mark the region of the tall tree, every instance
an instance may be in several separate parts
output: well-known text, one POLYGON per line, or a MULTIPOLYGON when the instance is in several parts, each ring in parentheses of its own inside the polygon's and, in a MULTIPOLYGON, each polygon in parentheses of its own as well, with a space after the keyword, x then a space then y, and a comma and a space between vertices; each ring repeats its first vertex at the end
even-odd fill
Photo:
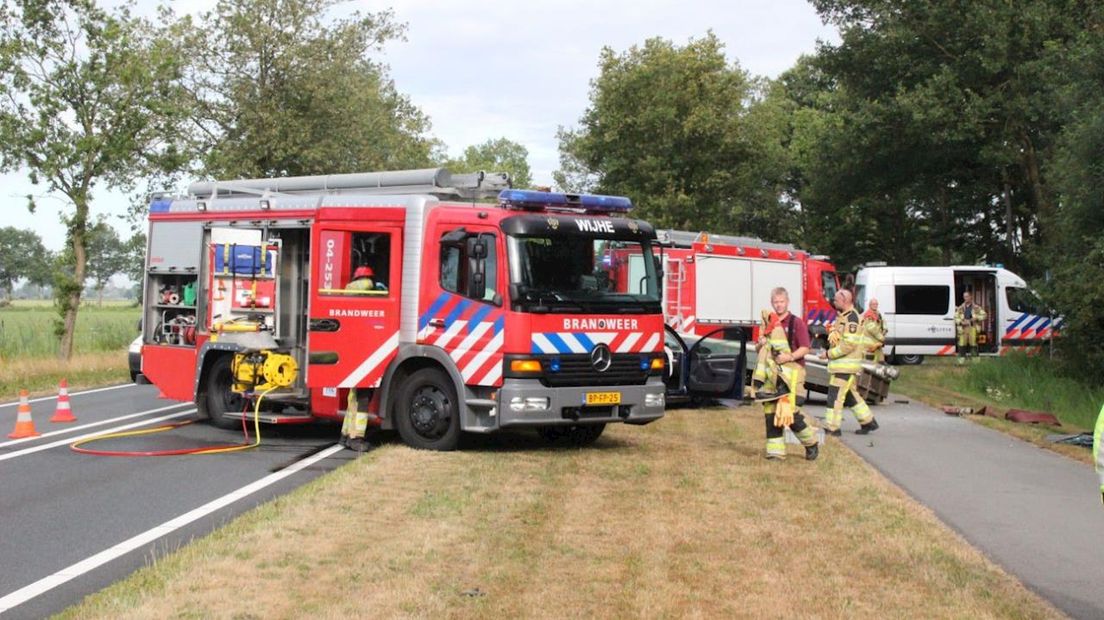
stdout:
POLYGON ((40 285, 48 283, 50 279, 50 254, 43 245, 40 237, 34 231, 17 229, 13 227, 2 227, 0 231, 0 289, 9 300, 12 295, 15 282, 22 279, 28 279, 31 283, 40 285))
POLYGON ((98 7, 90 0, 2 0, 0 7, 0 169, 11 170, 28 168, 32 183, 42 182, 68 199, 73 209, 64 216, 68 248, 63 254, 71 261, 63 271, 56 292, 59 311, 60 357, 70 358, 82 287, 87 268, 86 239, 90 223, 90 200, 97 185, 127 189, 152 169, 177 166, 181 163, 173 140, 182 133, 176 125, 183 112, 176 104, 184 99, 176 85, 181 72, 176 48, 149 23, 132 16, 127 5, 110 12, 98 7))
MULTIPOLYGON (((813 0, 822 17, 840 28, 841 43, 822 46, 813 62, 831 93, 813 104, 820 113, 821 133, 807 153, 802 204, 829 220, 861 202, 904 203, 909 219, 928 237, 923 245, 936 250, 939 262, 981 259, 1019 261, 1024 245, 1039 244, 1054 228, 1057 200, 1046 169, 1060 124, 1045 86, 1055 80, 1046 62, 1052 49, 1063 47, 1083 25, 1082 16, 1089 3, 1075 0, 1033 0, 1013 4, 1002 0, 909 2, 882 0, 813 0)), ((883 220, 880 227, 897 226, 893 220, 883 220)))
POLYGON ((111 277, 124 271, 128 264, 128 257, 123 244, 114 228, 103 219, 99 219, 88 231, 86 247, 87 259, 87 273, 98 296, 98 305, 102 306, 103 294, 104 289, 111 277))
POLYGON ((435 142, 427 136, 429 119, 396 89, 384 66, 372 58, 384 44, 403 35, 390 12, 349 15, 339 20, 329 14, 339 0, 220 0, 212 10, 201 15, 194 26, 185 18, 185 28, 190 34, 183 45, 195 60, 189 86, 198 111, 196 117, 203 173, 216 178, 233 178, 325 174, 429 166, 435 142))
POLYGON ((460 159, 446 161, 444 165, 456 172, 474 172, 479 171, 509 173, 513 187, 524 188, 532 186, 531 172, 528 162, 528 150, 522 145, 505 138, 490 139, 478 145, 468 146, 460 159))
POLYGON ((562 168, 555 177, 560 185, 592 185, 594 190, 631 196, 646 217, 661 226, 718 232, 750 233, 777 239, 787 239, 794 222, 793 211, 779 199, 788 166, 782 143, 786 120, 779 110, 763 103, 764 84, 724 57, 722 43, 711 33, 680 47, 657 37, 620 54, 607 47, 601 52, 598 77, 591 83, 590 104, 576 129, 559 131, 562 168))

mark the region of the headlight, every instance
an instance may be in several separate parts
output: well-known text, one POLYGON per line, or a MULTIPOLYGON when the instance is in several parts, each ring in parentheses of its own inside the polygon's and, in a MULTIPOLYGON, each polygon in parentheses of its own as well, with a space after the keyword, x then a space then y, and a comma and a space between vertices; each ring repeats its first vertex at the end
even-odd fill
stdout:
POLYGON ((665 395, 662 393, 646 393, 644 403, 646 407, 665 407, 665 395))

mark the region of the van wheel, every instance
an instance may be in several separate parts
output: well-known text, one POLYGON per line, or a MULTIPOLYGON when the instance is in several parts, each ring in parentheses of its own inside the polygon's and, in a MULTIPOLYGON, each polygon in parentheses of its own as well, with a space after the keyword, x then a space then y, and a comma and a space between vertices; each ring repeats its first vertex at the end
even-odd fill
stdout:
POLYGON ((607 424, 601 423, 597 424, 561 426, 545 426, 537 429, 538 435, 546 442, 553 445, 558 444, 576 447, 583 447, 594 443, 602 434, 607 424))
POLYGON ((435 368, 425 368, 415 372, 405 381, 396 405, 396 426, 403 441, 412 448, 442 451, 454 450, 458 445, 460 433, 459 408, 452 383, 448 376, 435 368))
POLYGON ((900 365, 918 365, 922 363, 924 355, 904 355, 894 354, 894 363, 900 365))
POLYGON ((232 355, 223 355, 218 358, 211 367, 208 373, 206 391, 207 411, 210 421, 214 426, 224 429, 232 429, 242 426, 241 418, 228 417, 224 414, 230 412, 239 413, 243 411, 245 406, 245 400, 243 396, 233 391, 232 360, 232 355))

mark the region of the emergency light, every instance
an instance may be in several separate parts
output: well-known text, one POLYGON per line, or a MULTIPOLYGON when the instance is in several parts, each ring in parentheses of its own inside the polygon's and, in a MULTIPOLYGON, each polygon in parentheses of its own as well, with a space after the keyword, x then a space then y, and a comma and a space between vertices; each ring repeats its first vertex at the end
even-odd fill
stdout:
POLYGON ((170 211, 172 202, 171 198, 159 197, 152 200, 149 209, 150 213, 166 213, 170 211))
POLYGON ((581 194, 569 194, 531 190, 518 190, 513 189, 502 191, 499 195, 499 202, 502 207, 523 210, 564 209, 582 209, 589 213, 597 213, 628 212, 632 207, 631 201, 628 197, 616 196, 581 194))

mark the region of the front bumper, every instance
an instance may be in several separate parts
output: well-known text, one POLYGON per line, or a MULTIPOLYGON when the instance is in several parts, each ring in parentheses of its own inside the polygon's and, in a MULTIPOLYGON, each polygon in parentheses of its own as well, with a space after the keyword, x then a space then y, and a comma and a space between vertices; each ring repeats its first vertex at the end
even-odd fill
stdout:
POLYGON ((545 387, 536 379, 506 378, 498 393, 499 428, 622 422, 629 424, 643 425, 663 417, 666 387, 661 377, 649 377, 645 385, 632 385, 589 387, 545 387), (586 394, 595 392, 616 392, 620 394, 620 403, 616 405, 594 406, 585 406, 586 394), (548 398, 547 408, 514 410, 510 404, 517 399, 537 399, 548 398))

